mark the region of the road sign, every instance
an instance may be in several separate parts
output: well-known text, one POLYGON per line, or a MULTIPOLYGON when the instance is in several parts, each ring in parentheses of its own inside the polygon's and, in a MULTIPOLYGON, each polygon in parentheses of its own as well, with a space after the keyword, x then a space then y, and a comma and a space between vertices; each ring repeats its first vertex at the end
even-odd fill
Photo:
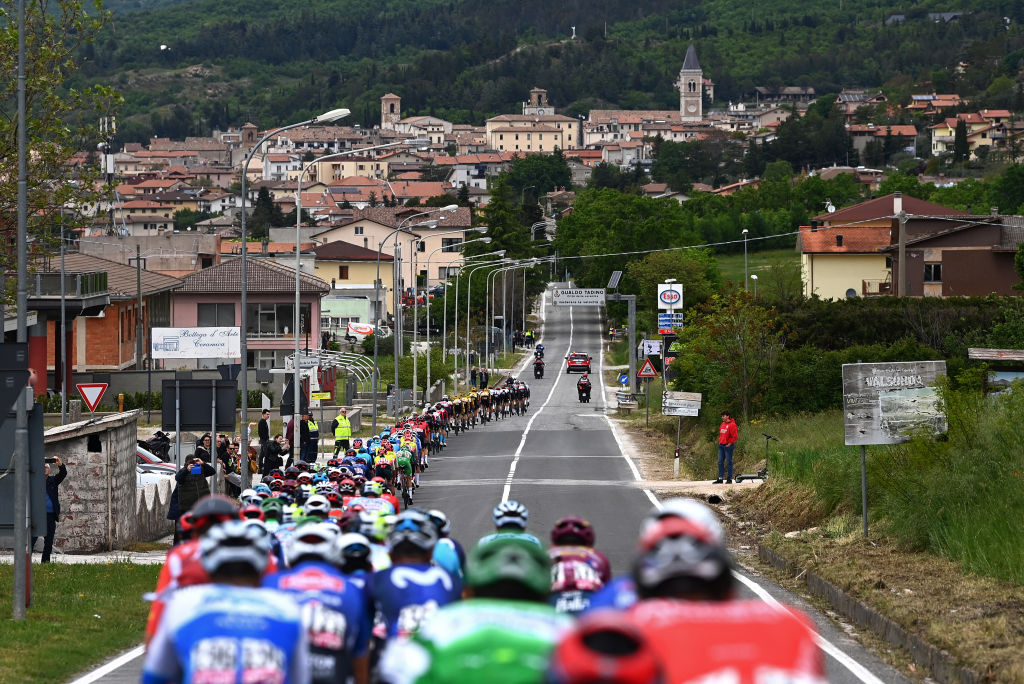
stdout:
POLYGON ((662 349, 662 340, 643 340, 641 343, 641 355, 645 356, 660 356, 662 349))
POLYGON ((552 303, 556 306, 602 306, 605 302, 605 288, 599 288, 575 289, 569 288, 557 288, 552 291, 552 303))
POLYGON ((629 377, 627 373, 623 373, 619 375, 618 380, 621 385, 625 386, 629 384, 629 377))
POLYGON ((663 415, 672 416, 698 416, 702 402, 702 395, 697 393, 670 391, 663 392, 662 409, 663 415))
POLYGON ((91 412, 95 412, 100 400, 108 387, 108 383, 84 383, 82 384, 76 384, 76 388, 82 397, 87 406, 91 412))
POLYGON ((913 433, 922 429, 937 435, 947 431, 946 417, 936 386, 940 377, 946 375, 946 361, 915 361, 848 364, 842 366, 845 424, 845 442, 848 446, 861 445, 897 444, 908 440, 913 433))
POLYGON ((658 321, 659 325, 664 324, 671 324, 682 325, 684 318, 683 312, 675 312, 673 313, 658 313, 658 321))
POLYGON ((310 396, 314 400, 329 400, 333 397, 331 392, 312 392, 310 396))
POLYGON ((637 378, 644 379, 652 379, 660 376, 654 366, 649 358, 644 360, 644 363, 637 374, 637 378))

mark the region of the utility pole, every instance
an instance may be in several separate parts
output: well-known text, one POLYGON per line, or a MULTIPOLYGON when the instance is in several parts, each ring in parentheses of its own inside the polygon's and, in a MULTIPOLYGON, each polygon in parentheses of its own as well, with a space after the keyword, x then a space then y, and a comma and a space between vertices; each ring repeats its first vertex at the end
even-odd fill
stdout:
POLYGON ((907 289, 906 272, 906 231, 907 215, 902 206, 902 193, 898 191, 894 193, 893 206, 896 215, 898 219, 898 263, 897 296, 903 297, 908 295, 907 289))
POLYGON ((136 319, 136 342, 135 346, 136 352, 136 370, 142 370, 143 366, 143 304, 141 272, 142 268, 141 263, 141 249, 138 243, 136 249, 137 312, 136 319))

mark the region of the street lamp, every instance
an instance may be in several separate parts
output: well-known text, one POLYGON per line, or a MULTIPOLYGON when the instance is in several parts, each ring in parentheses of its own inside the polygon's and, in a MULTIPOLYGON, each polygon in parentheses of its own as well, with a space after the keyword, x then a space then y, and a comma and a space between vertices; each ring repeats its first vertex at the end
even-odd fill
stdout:
POLYGON ((521 193, 521 206, 525 208, 525 194, 526 190, 531 189, 536 189, 536 185, 532 185, 524 187, 521 193))
MULTIPOLYGON (((364 148, 343 151, 322 156, 309 162, 302 167, 297 179, 296 199, 295 203, 296 209, 295 244, 296 255, 295 260, 295 297, 293 323, 293 329, 295 336, 295 352, 293 368, 294 410, 297 417, 300 404, 300 391, 301 369, 299 360, 301 351, 299 334, 300 324, 300 279, 301 263, 300 252, 302 199, 301 194, 302 181, 308 170, 316 164, 334 159, 359 153, 402 145, 411 146, 429 146, 429 140, 411 139, 364 148)), ((379 373, 375 367, 374 372, 379 373)))
MULTIPOLYGON (((431 386, 431 361, 430 338, 430 303, 428 297, 426 304, 426 332, 427 354, 427 370, 426 385, 428 393, 431 386)), ((429 285, 430 263, 434 254, 447 248, 443 246, 434 249, 428 254, 427 265, 427 271, 428 275, 427 282, 429 285)), ((493 239, 489 237, 480 237, 470 240, 466 240, 458 246, 462 246, 469 243, 478 242, 489 244, 493 239)), ((444 287, 445 295, 445 307, 446 305, 447 283, 447 268, 444 287)), ((482 229, 486 230, 487 227, 482 226, 477 228, 478 231, 482 229)), ((442 338, 442 351, 444 348, 444 341, 442 338)), ((414 325, 416 317, 414 313, 414 325)), ((428 296, 429 298, 429 287, 428 288, 428 296)))
MULTIPOLYGON (((466 323, 467 332, 466 333, 465 370, 467 374, 467 383, 469 375, 469 357, 470 335, 470 320, 471 286, 473 272, 481 268, 490 267, 500 264, 506 263, 510 260, 503 258, 498 261, 477 265, 466 270, 468 274, 467 284, 466 323)), ((456 298, 456 319, 455 323, 456 337, 456 349, 458 346, 457 337, 458 327, 457 314, 458 303, 456 298)), ((504 255, 504 249, 499 252, 504 255)), ((458 288, 455 293, 458 297, 458 288)), ((457 372, 456 374, 456 384, 457 382, 457 372)), ((460 269, 460 277, 462 272, 460 269)))
MULTIPOLYGON (((487 264, 470 269, 467 281, 467 301, 466 326, 467 330, 466 335, 466 368, 468 373, 469 367, 470 327, 471 286, 473 271, 486 266, 498 264, 509 263, 511 259, 506 258, 492 264, 487 264)), ((487 293, 485 284, 485 317, 486 315, 486 301, 487 293)), ((485 327, 485 335, 490 333, 486 331, 487 321, 484 321, 485 327)), ((486 355, 487 346, 485 342, 485 353, 486 355)), ((488 362, 485 355, 485 363, 488 362)))
POLYGON ((748 255, 747 251, 748 229, 743 229, 742 232, 744 244, 744 261, 745 285, 745 289, 749 290, 748 283, 748 255))
POLYGON ((753 280, 754 286, 754 296, 756 299, 757 295, 757 285, 758 277, 755 273, 749 277, 753 280))
MULTIPOLYGON (((456 293, 454 308, 454 321, 453 325, 454 333, 453 346, 455 350, 455 372, 454 376, 455 384, 455 390, 458 391, 458 366, 457 362, 458 354, 458 299, 459 292, 458 287, 458 280, 461 276, 465 264, 474 260, 494 256, 503 257, 507 250, 497 250, 492 252, 475 255, 462 259, 463 265, 456 277, 455 289, 456 293)), ((447 352, 445 345, 447 338, 447 285, 446 285, 443 305, 444 309, 442 339, 442 353, 444 356, 447 352)), ((446 268, 450 268, 451 264, 460 259, 458 257, 447 262, 446 268)), ((468 370, 468 359, 467 361, 467 372, 468 370)))
MULTIPOLYGON (((443 207, 413 214, 405 219, 378 244, 375 286, 375 314, 377 318, 374 336, 374 367, 378 368, 379 344, 380 295, 379 293, 381 252, 384 246, 391 237, 395 236, 393 268, 397 269, 397 258, 398 247, 397 234, 405 229, 407 223, 414 218, 425 216, 445 211, 455 211, 459 205, 450 205, 443 207)), ((397 324, 391 333, 395 336, 394 343, 394 348, 396 416, 397 418, 397 401, 399 397, 399 368, 399 330, 397 324)), ((372 422, 372 429, 375 433, 377 428, 378 398, 378 373, 374 375, 372 386, 373 401, 372 422)), ((395 311, 394 322, 398 324, 400 303, 398 299, 396 287, 395 298, 395 311)))
MULTIPOLYGON (((287 130, 307 125, 335 122, 349 115, 350 111, 344 108, 337 108, 306 121, 290 124, 267 133, 254 144, 243 164, 241 180, 241 253, 240 352, 242 370, 241 377, 241 431, 246 441, 243 445, 243 452, 248 449, 247 418, 248 392, 247 335, 247 242, 246 225, 247 169, 252 159, 265 142, 275 135, 287 130)), ((250 468, 244 467, 240 469, 242 488, 248 488, 251 481, 250 468)), ((293 419, 293 441, 295 441, 298 421, 293 419)), ((295 404, 293 413, 299 411, 299 405, 295 404)), ((298 328, 294 333, 298 337, 298 328)))

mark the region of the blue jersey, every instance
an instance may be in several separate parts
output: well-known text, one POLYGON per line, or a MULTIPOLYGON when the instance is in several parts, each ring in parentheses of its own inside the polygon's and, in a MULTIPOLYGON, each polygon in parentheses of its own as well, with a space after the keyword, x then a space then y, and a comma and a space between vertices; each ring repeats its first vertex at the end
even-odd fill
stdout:
POLYGON ((624 610, 635 604, 638 600, 634 581, 629 577, 620 577, 614 579, 603 587, 592 594, 585 612, 591 611, 603 608, 612 608, 618 610, 624 610))
POLYGON ((374 603, 386 626, 387 637, 409 636, 440 607, 458 600, 461 596, 461 582, 442 568, 426 564, 401 564, 373 574, 371 585, 374 603))
POLYGON ((449 574, 461 580, 463 576, 463 570, 465 558, 464 553, 456 540, 447 537, 439 539, 433 550, 432 559, 433 563, 447 571, 449 574))
POLYGON ((147 653, 141 681, 145 684, 164 684, 168 682, 217 682, 223 684, 239 684, 256 681, 277 684, 297 684, 310 681, 308 645, 298 605, 290 596, 270 589, 203 584, 177 590, 169 602, 147 653))
POLYGON ((305 562, 292 569, 267 576, 263 581, 263 586, 293 594, 301 606, 303 623, 307 631, 313 684, 332 684, 345 681, 352 673, 352 659, 367 655, 371 628, 371 619, 368 603, 361 583, 354 582, 329 564, 318 562, 305 562))

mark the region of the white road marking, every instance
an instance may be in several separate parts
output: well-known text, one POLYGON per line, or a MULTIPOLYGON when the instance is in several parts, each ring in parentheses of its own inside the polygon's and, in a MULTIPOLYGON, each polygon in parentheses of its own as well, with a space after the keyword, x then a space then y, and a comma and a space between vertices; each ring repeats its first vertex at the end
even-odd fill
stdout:
POLYGON ((139 646, 124 653, 108 663, 94 670, 71 682, 70 684, 91 684, 97 681, 142 655, 145 651, 144 646, 140 645, 139 646))
MULTIPOLYGON (((884 683, 866 668, 819 634, 815 635, 820 648, 864 684, 882 684, 884 683)), ((770 605, 789 611, 788 607, 778 601, 766 590, 753 580, 735 571, 734 576, 751 590, 757 596, 770 605)), ((641 476, 634 462, 629 456, 614 424, 609 416, 604 415, 622 454, 634 476, 635 480, 642 481, 641 476)), ((604 387, 604 357, 602 344, 600 348, 599 359, 599 365, 602 371, 600 378, 602 390, 602 401, 607 412, 608 402, 607 392, 604 387)), ((660 509, 662 504, 655 494, 648 487, 642 490, 655 506, 660 509)))
MULTIPOLYGON (((560 363, 552 386, 544 403, 531 417, 527 424, 515 453, 503 488, 501 502, 508 502, 511 486, 519 460, 532 425, 534 421, 548 405, 554 394, 561 376, 562 363, 560 363)), ((570 326, 569 340, 565 354, 566 358, 571 351, 574 328, 573 319, 573 310, 571 306, 569 310, 570 326)), ((545 314, 544 305, 547 301, 542 298, 542 308, 541 315, 543 323, 545 314)))

